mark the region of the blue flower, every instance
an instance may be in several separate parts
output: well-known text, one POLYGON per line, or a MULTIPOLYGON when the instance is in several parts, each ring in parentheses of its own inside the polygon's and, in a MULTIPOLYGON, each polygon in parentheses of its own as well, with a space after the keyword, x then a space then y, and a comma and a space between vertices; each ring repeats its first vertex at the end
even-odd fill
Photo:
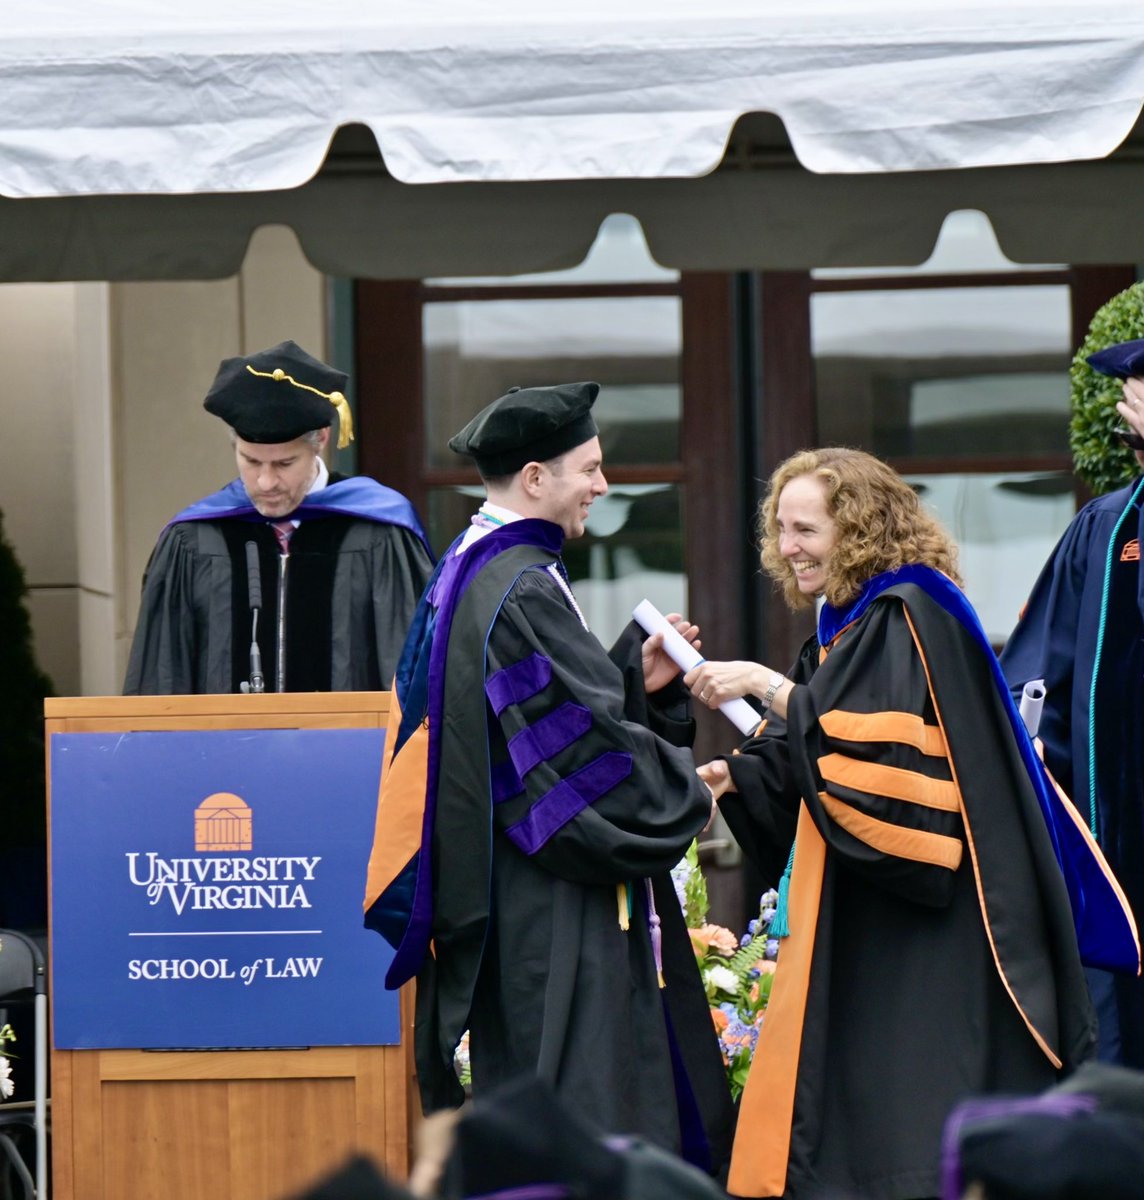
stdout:
POLYGON ((757 935, 760 931, 760 921, 757 919, 753 919, 748 923, 747 930, 750 935, 757 935))
POLYGON ((743 935, 740 939, 740 948, 750 945, 752 938, 751 934, 748 932, 743 935))
POLYGON ((766 944, 764 957, 772 961, 778 958, 779 940, 776 938, 768 938, 766 944))
POLYGON ((670 872, 674 889, 682 910, 686 911, 686 888, 691 875, 690 865, 685 860, 681 860, 670 872))

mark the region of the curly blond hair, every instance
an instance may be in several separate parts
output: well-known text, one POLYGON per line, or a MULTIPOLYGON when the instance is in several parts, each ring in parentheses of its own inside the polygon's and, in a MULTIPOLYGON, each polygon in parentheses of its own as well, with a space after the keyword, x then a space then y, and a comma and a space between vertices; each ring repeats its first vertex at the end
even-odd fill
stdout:
POLYGON ((780 464, 773 474, 757 517, 762 567, 782 588, 785 600, 792 609, 813 606, 814 598, 800 592, 793 567, 780 553, 776 510, 781 491, 792 479, 811 475, 823 483, 828 511, 835 525, 838 540, 827 564, 826 601, 840 607, 855 599, 866 582, 877 574, 909 564, 922 564, 942 571, 960 585, 955 544, 937 520, 922 507, 915 491, 889 466, 868 453, 850 448, 832 447, 798 452, 780 464))

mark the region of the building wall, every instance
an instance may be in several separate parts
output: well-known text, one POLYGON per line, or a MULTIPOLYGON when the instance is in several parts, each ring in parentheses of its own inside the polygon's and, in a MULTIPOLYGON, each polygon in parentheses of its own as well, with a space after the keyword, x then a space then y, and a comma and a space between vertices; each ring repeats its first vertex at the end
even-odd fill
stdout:
POLYGON ((6 536, 22 565, 29 588, 28 604, 40 666, 52 677, 57 691, 68 690, 79 680, 79 579, 76 520, 75 429, 73 407, 80 375, 75 333, 82 288, 70 284, 30 285, 0 286, 0 359, 6 364, 3 385, 4 438, 0 438, 0 503, 6 536))
POLYGON ((222 357, 259 350, 289 337, 320 357, 326 353, 325 280, 304 259, 290 230, 270 228, 256 232, 240 275, 223 281, 0 286, 0 351, 7 368, 5 407, 7 436, 0 440, 0 504, 7 536, 25 570, 37 657, 59 695, 116 693, 120 688, 136 618, 142 574, 156 537, 171 514, 230 480, 236 472, 225 428, 200 406, 222 357))

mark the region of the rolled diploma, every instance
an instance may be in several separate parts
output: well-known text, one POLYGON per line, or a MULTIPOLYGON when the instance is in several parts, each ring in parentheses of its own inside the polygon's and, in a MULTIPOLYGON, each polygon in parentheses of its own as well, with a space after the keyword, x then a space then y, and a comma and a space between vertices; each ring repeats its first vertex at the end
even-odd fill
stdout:
POLYGON ((1029 681, 1024 685, 1019 705, 1019 711, 1023 721, 1031 737, 1036 737, 1039 727, 1046 690, 1043 678, 1029 681))
MULTIPOLYGON (((644 599, 633 609, 632 618, 649 634, 660 633, 664 635, 664 649, 684 674, 706 660, 666 619, 649 600, 644 599)), ((763 718, 742 698, 735 698, 719 705, 719 709, 746 736, 753 735, 763 718)))

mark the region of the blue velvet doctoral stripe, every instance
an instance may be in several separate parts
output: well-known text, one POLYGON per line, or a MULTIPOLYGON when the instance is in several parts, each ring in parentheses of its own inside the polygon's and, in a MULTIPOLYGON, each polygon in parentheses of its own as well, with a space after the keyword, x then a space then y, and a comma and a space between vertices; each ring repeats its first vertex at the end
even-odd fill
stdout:
POLYGON ((443 725, 445 670, 451 626, 459 600, 483 567, 502 552, 523 544, 536 547, 540 555, 558 556, 564 539, 560 527, 545 521, 521 519, 489 533, 460 554, 455 553, 460 537, 442 559, 421 599, 399 665, 395 686, 402 703, 402 719, 397 754, 411 730, 424 719, 428 724, 427 778, 420 851, 409 864, 416 878, 411 883, 406 872, 385 889, 366 913, 365 924, 380 931, 383 925, 396 952, 386 975, 386 988, 395 989, 417 974, 426 956, 432 933, 433 906, 432 843, 441 761, 440 732, 443 725))
POLYGON ((859 618, 874 600, 889 589, 902 584, 915 584, 962 624, 981 648, 990 667, 997 692, 1004 706, 1025 768, 1033 785, 1068 892, 1081 955, 1084 965, 1136 974, 1139 968, 1139 953, 1132 924, 1093 849, 1064 807, 1019 713, 994 652, 972 606, 954 582, 937 570, 914 563, 872 578, 856 601, 844 610, 824 604, 819 616, 818 634, 820 645, 827 646, 847 626, 859 618))
MULTIPOLYGON (((409 500, 399 492, 365 476, 355 476, 334 482, 306 497, 290 517, 300 518, 336 514, 403 527, 418 537, 431 553, 427 537, 409 500)), ((239 478, 235 479, 218 491, 194 503, 171 519, 168 524, 190 521, 230 518, 264 523, 268 519, 257 512, 239 478)))
POLYGON ((534 854, 561 828, 582 811, 630 775, 633 763, 631 753, 608 750, 582 768, 561 780, 533 803, 527 816, 506 830, 507 835, 526 855, 534 854))
MULTIPOLYGON (((415 611, 395 673, 392 690, 400 706, 401 716, 392 751, 395 758, 426 716, 429 655, 437 613, 427 599, 443 567, 443 562, 436 566, 424 594, 415 611)), ((387 884, 365 911, 364 926, 378 931, 395 950, 401 943, 407 931, 419 874, 421 853, 420 848, 396 877, 387 884)), ((376 836, 384 836, 383 830, 376 836)))
POLYGON ((518 775, 522 778, 538 764, 546 761, 577 741, 590 730, 592 723, 591 711, 585 706, 567 701, 512 737, 508 743, 509 753, 518 775))
POLYGON ((418 850, 403 869, 386 888, 382 895, 366 912, 364 924, 377 932, 393 947, 399 946, 408 923, 408 915, 413 903, 419 867, 420 852, 418 850))
POLYGON ((548 657, 536 651, 529 657, 500 670, 490 677, 485 685, 486 695, 498 717, 512 704, 519 704, 542 691, 552 679, 552 663, 548 657))

